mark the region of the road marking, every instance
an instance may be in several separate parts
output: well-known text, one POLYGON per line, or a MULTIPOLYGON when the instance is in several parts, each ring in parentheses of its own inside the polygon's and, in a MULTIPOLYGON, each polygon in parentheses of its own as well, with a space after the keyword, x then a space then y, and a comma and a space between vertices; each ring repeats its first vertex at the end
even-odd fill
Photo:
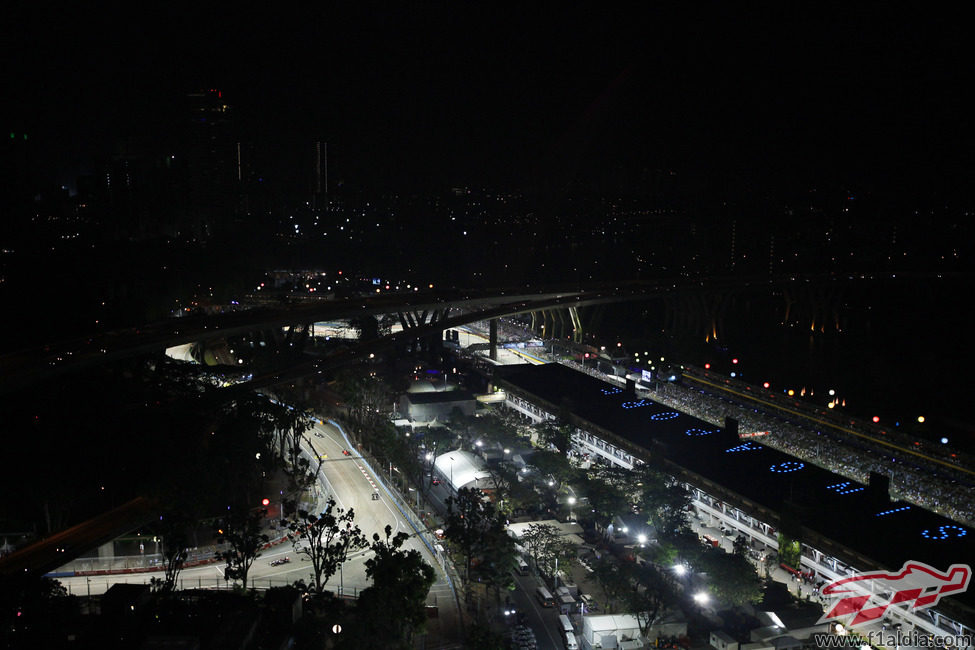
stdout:
MULTIPOLYGON (((369 483, 375 492, 380 493, 380 501, 393 517, 394 524, 393 533, 394 535, 402 529, 405 530, 404 526, 405 522, 403 522, 400 516, 389 506, 375 482, 361 464, 355 461, 354 457, 347 457, 354 462, 356 466, 369 483)), ((334 433, 333 430, 325 429, 325 425, 316 425, 315 426, 325 431, 326 438, 341 448, 344 448, 343 445, 332 437, 334 433)), ((324 477, 324 470, 322 474, 324 477)))
POLYGON ((356 466, 370 484, 374 490, 374 491, 378 491, 378 488, 376 484, 363 467, 358 463, 356 463, 356 466))

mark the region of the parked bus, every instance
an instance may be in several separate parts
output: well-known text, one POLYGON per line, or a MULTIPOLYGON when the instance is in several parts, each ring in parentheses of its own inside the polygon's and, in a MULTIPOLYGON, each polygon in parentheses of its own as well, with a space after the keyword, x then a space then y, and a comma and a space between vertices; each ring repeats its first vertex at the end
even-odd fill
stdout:
POLYGON ((536 589, 536 596, 540 604, 544 607, 554 607, 554 600, 550 592, 544 587, 541 586, 536 589))

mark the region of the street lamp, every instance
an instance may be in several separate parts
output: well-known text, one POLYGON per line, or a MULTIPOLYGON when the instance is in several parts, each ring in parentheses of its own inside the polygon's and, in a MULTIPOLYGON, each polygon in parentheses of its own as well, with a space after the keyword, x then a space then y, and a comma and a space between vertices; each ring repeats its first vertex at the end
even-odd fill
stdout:
POLYGON ((680 577, 685 575, 687 570, 686 566, 683 564, 676 564, 673 568, 676 575, 680 577))
POLYGON ((570 518, 569 516, 570 521, 575 518, 574 517, 572 507, 576 502, 576 498, 573 496, 569 496, 567 501, 570 507, 570 518))
POLYGON ((707 593, 702 591, 703 592, 698 592, 693 595, 693 599, 695 603, 702 606, 708 603, 709 599, 709 595, 707 593))

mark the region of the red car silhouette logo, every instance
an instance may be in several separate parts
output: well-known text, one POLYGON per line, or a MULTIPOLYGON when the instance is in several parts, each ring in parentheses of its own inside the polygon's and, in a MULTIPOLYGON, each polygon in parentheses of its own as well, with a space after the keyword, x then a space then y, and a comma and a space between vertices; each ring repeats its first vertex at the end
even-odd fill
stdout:
POLYGON ((880 619, 890 606, 898 606, 908 610, 918 610, 936 605, 943 596, 964 592, 968 586, 972 574, 970 565, 955 564, 950 566, 946 573, 920 562, 907 561, 898 573, 874 572, 838 580, 826 585, 821 592, 836 599, 831 609, 818 622, 836 621, 852 627, 880 619))

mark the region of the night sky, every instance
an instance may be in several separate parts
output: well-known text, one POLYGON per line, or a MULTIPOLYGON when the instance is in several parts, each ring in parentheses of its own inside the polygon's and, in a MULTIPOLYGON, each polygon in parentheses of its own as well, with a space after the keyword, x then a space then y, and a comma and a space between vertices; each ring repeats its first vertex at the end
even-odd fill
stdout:
POLYGON ((108 11, 87 3, 8 11, 2 42, 10 91, 11 129, 31 132, 39 167, 63 181, 129 135, 166 137, 185 93, 202 88, 222 88, 245 136, 276 154, 284 174, 293 145, 318 139, 329 141, 331 177, 364 186, 437 188, 460 184, 563 188, 581 176, 624 167, 671 169, 751 190, 832 182, 870 188, 904 188, 916 182, 957 192, 972 175, 972 143, 969 113, 974 62, 961 16, 928 10, 894 11, 879 3, 806 12, 793 5, 763 4, 744 9, 728 4, 702 5, 695 11, 649 10, 635 3, 583 7, 550 2, 530 8, 496 3, 347 3, 300 11, 264 4, 259 11, 236 5, 229 11, 167 3, 149 11, 139 5, 108 11))

